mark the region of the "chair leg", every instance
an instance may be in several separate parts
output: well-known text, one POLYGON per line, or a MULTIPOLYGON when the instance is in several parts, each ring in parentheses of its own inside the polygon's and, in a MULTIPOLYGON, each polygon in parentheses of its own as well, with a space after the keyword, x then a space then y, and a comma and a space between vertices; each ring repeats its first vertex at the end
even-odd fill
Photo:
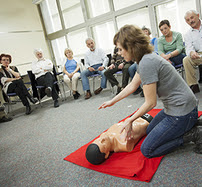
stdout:
POLYGON ((114 87, 116 86, 112 87, 111 84, 110 85, 112 94, 116 93, 115 92, 115 88, 114 87))
POLYGON ((65 90, 63 82, 62 83, 61 82, 62 86, 64 96, 64 100, 68 99, 66 97, 66 95, 65 90))
POLYGON ((37 89, 37 91, 39 99, 38 98, 40 106, 42 107, 41 99, 40 94, 40 89, 37 89))
POLYGON ((93 93, 95 90, 95 77, 93 77, 93 93))
POLYGON ((65 82, 62 82, 63 92, 64 92, 65 100, 67 99, 66 95, 65 86, 69 89, 66 91, 70 93, 69 96, 73 95, 72 94, 71 91, 68 86, 65 82))
POLYGON ((182 65, 181 69, 182 73, 182 77, 184 80, 184 69, 182 65))
POLYGON ((61 95, 62 101, 66 100, 65 99, 65 96, 63 84, 61 81, 59 83, 58 81, 59 91, 61 95), (62 85, 62 89, 60 88, 62 85), (64 91, 61 91, 62 90, 64 91))
POLYGON ((13 111, 12 106, 12 102, 9 96, 8 97, 8 113, 12 112, 13 111))

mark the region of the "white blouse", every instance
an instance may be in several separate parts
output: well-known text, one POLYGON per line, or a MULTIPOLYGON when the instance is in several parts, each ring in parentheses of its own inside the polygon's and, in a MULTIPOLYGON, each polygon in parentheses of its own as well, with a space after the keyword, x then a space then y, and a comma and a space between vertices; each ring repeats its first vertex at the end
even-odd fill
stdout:
POLYGON ((52 72, 53 70, 53 62, 52 64, 51 60, 47 59, 43 59, 36 61, 32 62, 32 73, 35 74, 35 78, 37 78, 43 75, 45 75, 45 74, 47 71, 52 72))

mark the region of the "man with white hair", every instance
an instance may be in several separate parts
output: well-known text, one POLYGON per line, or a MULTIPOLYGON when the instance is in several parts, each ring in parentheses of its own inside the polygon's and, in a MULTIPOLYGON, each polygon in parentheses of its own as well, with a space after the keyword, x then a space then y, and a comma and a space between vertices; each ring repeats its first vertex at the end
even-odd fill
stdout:
POLYGON ((193 92, 196 93, 200 92, 196 74, 196 66, 200 66, 198 65, 202 64, 202 28, 201 21, 199 18, 199 14, 195 10, 191 10, 187 12, 186 13, 184 17, 187 24, 191 26, 190 30, 186 33, 185 38, 185 43, 187 58, 186 56, 183 60, 183 63, 185 71, 187 84, 188 84, 193 92))
POLYGON ((107 80, 104 74, 105 70, 106 66, 107 67, 109 59, 108 58, 103 50, 95 47, 95 43, 93 39, 91 38, 87 38, 86 40, 86 44, 89 49, 85 56, 84 62, 87 69, 82 72, 81 71, 81 76, 83 88, 84 91, 86 91, 85 99, 89 99, 92 95, 91 95, 88 77, 94 74, 100 74, 102 78, 101 79, 101 87, 94 91, 94 92, 96 95, 100 93, 105 87, 106 89, 106 84, 107 80))
POLYGON ((52 72, 53 70, 53 64, 50 59, 46 59, 43 57, 43 53, 42 49, 36 49, 35 48, 34 53, 37 59, 37 61, 33 62, 32 65, 32 73, 35 74, 37 85, 46 87, 45 88, 45 92, 48 97, 52 97, 54 101, 54 107, 59 107, 58 98, 59 98, 54 82, 55 82, 55 78, 52 72))

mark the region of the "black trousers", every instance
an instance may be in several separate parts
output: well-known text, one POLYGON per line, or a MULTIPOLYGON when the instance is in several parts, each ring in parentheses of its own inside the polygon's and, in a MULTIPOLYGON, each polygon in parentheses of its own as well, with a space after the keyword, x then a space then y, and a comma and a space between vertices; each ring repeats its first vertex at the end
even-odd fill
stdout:
POLYGON ((37 85, 42 86, 46 87, 44 88, 51 87, 52 89, 52 99, 54 100, 58 99, 58 94, 56 90, 56 87, 54 83, 55 82, 55 78, 53 74, 49 72, 48 72, 44 75, 43 75, 36 79, 37 83, 37 85))
POLYGON ((199 80, 201 84, 202 80, 202 64, 200 65, 199 66, 199 71, 200 79, 199 80))
POLYGON ((119 64, 115 64, 115 68, 106 70, 104 73, 104 74, 109 81, 111 83, 112 87, 116 85, 116 87, 119 83, 115 77, 114 74, 119 71, 122 71, 122 87, 125 88, 127 86, 129 79, 130 76, 129 75, 128 69, 131 65, 131 63, 126 63, 123 68, 124 69, 118 69, 119 64))
POLYGON ((8 87, 7 93, 16 93, 18 95, 24 106, 28 106, 29 105, 29 101, 28 103, 27 97, 31 97, 24 84, 22 80, 14 80, 8 87))

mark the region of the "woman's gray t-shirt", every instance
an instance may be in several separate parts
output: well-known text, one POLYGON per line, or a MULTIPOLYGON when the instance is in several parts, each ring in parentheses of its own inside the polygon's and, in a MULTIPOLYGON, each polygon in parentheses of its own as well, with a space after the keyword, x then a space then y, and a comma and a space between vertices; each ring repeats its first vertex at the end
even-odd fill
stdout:
POLYGON ((165 108, 164 110, 166 114, 173 116, 182 116, 187 114, 191 112, 197 105, 197 100, 191 89, 190 89, 186 83, 176 70, 168 61, 164 59, 160 56, 154 53, 150 53, 152 54, 148 54, 144 55, 139 63, 137 72, 139 73, 141 79, 142 85, 147 85, 156 82, 157 84, 157 92, 158 96, 162 101, 165 108))

